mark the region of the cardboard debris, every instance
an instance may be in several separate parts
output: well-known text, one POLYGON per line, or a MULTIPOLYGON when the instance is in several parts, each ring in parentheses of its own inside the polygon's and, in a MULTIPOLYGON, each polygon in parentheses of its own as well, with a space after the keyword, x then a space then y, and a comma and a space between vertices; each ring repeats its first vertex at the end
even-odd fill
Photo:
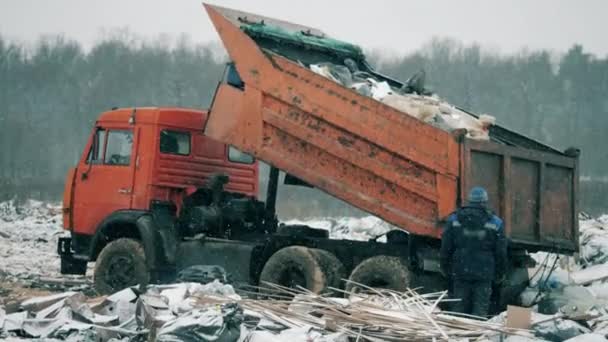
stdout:
POLYGON ((530 329, 531 325, 531 309, 515 306, 508 305, 507 310, 507 321, 506 326, 510 328, 521 329, 530 329))
POLYGON ((18 312, 16 313, 9 314, 4 317, 4 319, 3 330, 7 331, 11 331, 20 330, 28 316, 28 312, 18 312))
POLYGON ((112 302, 126 301, 127 302, 134 302, 138 297, 138 296, 131 288, 127 288, 123 290, 115 293, 105 298, 105 300, 112 302))
POLYGON ((80 293, 69 291, 70 292, 61 293, 54 295, 47 296, 43 297, 29 299, 21 303, 22 310, 31 311, 38 311, 49 306, 53 304, 74 296, 81 296, 79 297, 84 298, 80 293))
MULTIPOLYGON (((35 318, 40 319, 47 319, 59 317, 62 312, 63 314, 65 307, 66 309, 66 302, 67 298, 65 298, 41 310, 36 313, 35 318)), ((85 297, 81 295, 83 299, 85 297)), ((31 310, 34 311, 36 310, 31 310)))

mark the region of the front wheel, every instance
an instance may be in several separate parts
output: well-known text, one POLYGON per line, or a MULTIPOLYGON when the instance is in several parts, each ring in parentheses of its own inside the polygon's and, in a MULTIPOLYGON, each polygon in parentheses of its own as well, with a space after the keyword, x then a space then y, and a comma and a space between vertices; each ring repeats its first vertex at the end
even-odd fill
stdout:
POLYGON ((103 248, 97 259, 94 272, 94 282, 96 291, 100 294, 108 294, 116 292, 128 287, 140 284, 147 285, 149 281, 149 272, 146 265, 146 261, 144 249, 141 243, 133 239, 127 238, 121 238, 111 242, 103 248))

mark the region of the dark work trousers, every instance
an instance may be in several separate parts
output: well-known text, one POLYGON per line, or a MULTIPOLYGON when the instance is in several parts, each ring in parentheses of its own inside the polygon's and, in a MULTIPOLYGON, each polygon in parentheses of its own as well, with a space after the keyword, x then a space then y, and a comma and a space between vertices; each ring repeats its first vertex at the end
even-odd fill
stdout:
POLYGON ((453 279, 452 290, 454 299, 461 299, 458 301, 454 302, 452 310, 456 312, 478 316, 485 317, 488 315, 492 291, 492 281, 482 280, 478 281, 472 280, 453 279))

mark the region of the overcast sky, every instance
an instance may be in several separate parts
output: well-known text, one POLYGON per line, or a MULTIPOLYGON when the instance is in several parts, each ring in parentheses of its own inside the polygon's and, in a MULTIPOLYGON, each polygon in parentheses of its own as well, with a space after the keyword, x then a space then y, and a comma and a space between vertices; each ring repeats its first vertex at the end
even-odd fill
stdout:
MULTIPOLYGON (((607 24, 608 0, 379 0, 365 1, 343 0, 217 0, 209 2, 317 27, 334 37, 356 43, 368 49, 384 49, 397 53, 413 51, 435 36, 456 38, 468 43, 475 42, 508 53, 527 47, 532 49, 545 48, 559 52, 567 49, 574 43, 581 43, 586 50, 603 57, 608 54, 607 24)), ((40 35, 60 33, 77 40, 89 47, 109 29, 125 28, 142 37, 152 38, 164 33, 174 37, 186 32, 195 43, 218 40, 217 36, 202 8, 201 1, 194 0, 0 0, 0 35, 24 42, 34 42, 40 35)))

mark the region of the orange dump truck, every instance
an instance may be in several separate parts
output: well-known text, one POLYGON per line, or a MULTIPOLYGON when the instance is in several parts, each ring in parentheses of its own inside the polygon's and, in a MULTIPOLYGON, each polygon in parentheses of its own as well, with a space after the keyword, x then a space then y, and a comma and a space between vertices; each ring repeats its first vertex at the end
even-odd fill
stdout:
MULTIPOLYGON (((411 92, 425 93, 419 77, 405 84, 379 74, 369 67, 361 50, 350 44, 331 39, 315 29, 214 6, 205 6, 231 58, 209 111, 175 108, 121 108, 100 114, 78 163, 67 175, 64 195, 63 222, 71 236, 58 239, 62 274, 85 274, 88 262, 95 262, 95 287, 104 294, 138 283, 170 281, 180 274, 206 274, 198 265, 215 265, 230 273, 236 286, 270 282, 288 286, 302 286, 317 293, 338 287, 348 287, 343 278, 367 285, 403 289, 408 286, 436 289, 446 285, 438 272, 441 222, 460 204, 468 188, 478 184, 488 189, 491 206, 503 218, 510 242, 508 279, 497 292, 501 304, 512 301, 527 284, 531 250, 570 253, 577 251, 577 150, 561 152, 494 124, 481 140, 467 138, 471 132, 446 127, 412 116, 416 107, 392 107, 369 96, 363 88, 354 90, 309 69, 316 66, 347 64, 359 77, 388 89, 404 89, 405 98, 395 97, 397 102, 417 98, 432 101, 411 92), (285 183, 312 186, 389 222, 398 228, 386 233, 386 242, 331 239, 327 231, 303 225, 279 225, 275 208, 280 170, 286 173, 285 183), (258 198, 259 180, 258 159, 271 165, 265 199, 258 198)), ((452 108, 459 116, 475 121, 474 115, 452 108)))

